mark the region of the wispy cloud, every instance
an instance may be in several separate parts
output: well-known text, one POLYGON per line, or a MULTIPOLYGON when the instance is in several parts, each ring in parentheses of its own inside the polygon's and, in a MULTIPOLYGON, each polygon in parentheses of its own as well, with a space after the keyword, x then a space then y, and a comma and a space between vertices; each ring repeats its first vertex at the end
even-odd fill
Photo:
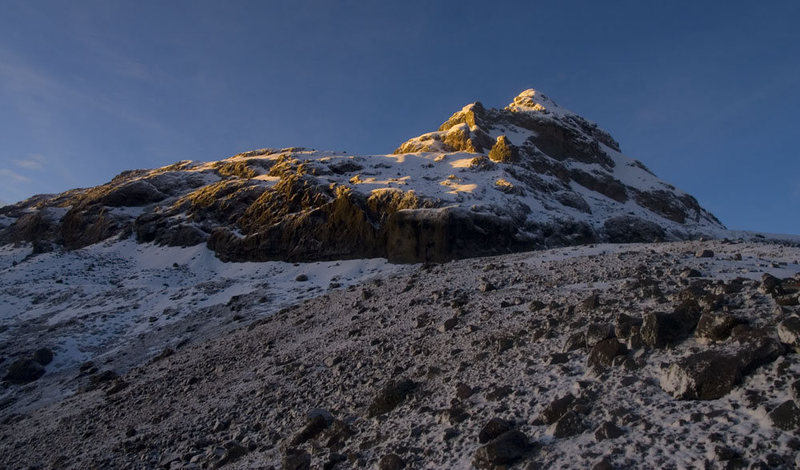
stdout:
POLYGON ((0 168, 0 179, 9 179, 15 182, 21 183, 26 182, 30 182, 30 179, 12 170, 0 168))
POLYGON ((13 161, 15 165, 21 168, 29 170, 39 170, 43 168, 46 161, 43 155, 39 154, 30 154, 25 157, 21 159, 18 159, 13 161))

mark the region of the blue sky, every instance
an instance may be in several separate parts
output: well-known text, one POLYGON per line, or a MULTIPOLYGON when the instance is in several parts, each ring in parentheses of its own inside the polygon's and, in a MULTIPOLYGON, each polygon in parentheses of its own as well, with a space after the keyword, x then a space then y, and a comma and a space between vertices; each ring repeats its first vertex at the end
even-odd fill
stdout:
POLYGON ((591 1, 459 2, 147 1, 3 1, 0 23, 0 202, 13 202, 34 194, 102 184, 125 169, 163 166, 182 159, 215 160, 254 148, 296 146, 361 153, 388 153, 406 139, 434 129, 465 104, 478 100, 488 106, 503 107, 521 90, 534 87, 609 131, 621 144, 624 154, 641 160, 659 176, 694 195, 730 228, 800 234, 800 161, 796 139, 800 134, 800 2, 603 2, 591 1))

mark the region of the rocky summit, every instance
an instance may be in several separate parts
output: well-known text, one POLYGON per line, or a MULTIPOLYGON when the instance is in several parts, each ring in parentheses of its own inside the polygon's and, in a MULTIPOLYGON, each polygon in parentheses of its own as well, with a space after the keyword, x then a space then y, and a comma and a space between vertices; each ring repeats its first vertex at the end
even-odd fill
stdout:
POLYGON ((486 108, 478 101, 456 112, 437 130, 409 140, 389 155, 354 156, 296 148, 256 150, 211 163, 183 161, 158 169, 125 171, 104 185, 52 195, 40 195, 0 209, 0 243, 32 242, 38 252, 59 246, 72 250, 114 237, 132 237, 139 242, 173 246, 206 245, 225 261, 307 261, 379 257, 399 262, 437 261, 597 242, 645 242, 715 236, 725 228, 691 196, 656 178, 641 162, 625 157, 610 134, 536 91, 525 90, 503 109, 486 108))

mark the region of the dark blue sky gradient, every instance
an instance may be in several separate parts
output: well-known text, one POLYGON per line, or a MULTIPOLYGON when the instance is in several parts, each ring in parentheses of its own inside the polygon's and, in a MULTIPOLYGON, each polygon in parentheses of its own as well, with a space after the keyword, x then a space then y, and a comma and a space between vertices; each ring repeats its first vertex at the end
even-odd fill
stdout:
POLYGON ((796 141, 800 130, 800 2, 532 2, 388 2, 14 1, 4 1, 0 18, 0 201, 10 203, 34 194, 103 183, 124 169, 162 166, 181 159, 214 160, 255 148, 297 146, 362 153, 388 153, 406 139, 430 131, 467 103, 479 100, 487 106, 503 107, 521 90, 533 87, 611 132, 629 157, 640 159, 659 176, 694 195, 730 228, 800 234, 800 160, 796 141))

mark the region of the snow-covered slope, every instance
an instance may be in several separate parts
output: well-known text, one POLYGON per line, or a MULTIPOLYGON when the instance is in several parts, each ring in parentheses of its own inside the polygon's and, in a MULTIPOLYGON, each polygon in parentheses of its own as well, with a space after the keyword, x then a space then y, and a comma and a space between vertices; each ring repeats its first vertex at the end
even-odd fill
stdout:
MULTIPOLYGON (((355 271, 348 265, 218 264, 203 248, 155 251, 153 258, 129 252, 122 273, 113 273, 115 257, 94 248, 71 253, 77 271, 91 259, 97 271, 141 287, 143 310, 175 303, 181 314, 204 301, 241 306, 242 327, 175 348, 117 378, 119 355, 138 344, 138 336, 118 335, 116 353, 92 358, 96 367, 58 375, 49 364, 44 377, 5 391, 16 402, 0 401, 0 448, 7 468, 326 468, 482 469, 574 468, 795 468, 800 465, 800 247, 766 242, 690 241, 658 244, 600 244, 441 263, 403 266, 357 286, 334 290, 271 315, 248 292, 280 297, 280 286, 300 294, 299 285, 327 280, 331 271, 355 271), (37 410, 23 407, 49 380, 64 379, 63 387, 85 386, 75 395, 37 410), (309 272, 308 282, 293 282, 291 275, 309 272), (201 292, 211 280, 218 294, 201 292), (162 259, 175 257, 177 268, 162 259)), ((46 311, 80 301, 80 294, 65 302, 63 292, 80 288, 91 316, 72 316, 95 329, 101 316, 137 317, 121 291, 120 300, 105 299, 103 277, 71 273, 55 280, 4 283, 0 288, 21 309, 18 322, 0 336, 0 344, 20 335, 39 341, 38 346, 75 326, 48 323, 46 311), (105 312, 91 304, 109 301, 105 312)), ((154 313, 157 321, 137 323, 148 335, 168 332, 169 314, 154 313)), ((46 255, 21 263, 20 273, 51 272, 45 267, 57 261, 46 255)), ((53 364, 69 353, 56 348, 53 364)))
POLYGON ((437 260, 602 241, 625 242, 679 239, 724 235, 724 227, 692 197, 654 176, 642 163, 623 156, 615 139, 595 125, 533 90, 525 90, 503 109, 487 109, 477 102, 454 114, 439 130, 406 141, 393 154, 361 156, 297 149, 263 149, 208 163, 181 162, 160 169, 127 171, 103 186, 50 196, 40 196, 0 209, 0 242, 35 241, 43 252, 56 243, 71 249, 86 246, 116 235, 134 235, 138 241, 180 246, 205 243, 223 260, 323 260, 382 256, 396 261, 437 260))

